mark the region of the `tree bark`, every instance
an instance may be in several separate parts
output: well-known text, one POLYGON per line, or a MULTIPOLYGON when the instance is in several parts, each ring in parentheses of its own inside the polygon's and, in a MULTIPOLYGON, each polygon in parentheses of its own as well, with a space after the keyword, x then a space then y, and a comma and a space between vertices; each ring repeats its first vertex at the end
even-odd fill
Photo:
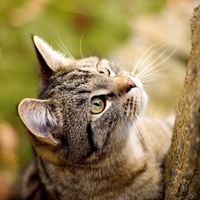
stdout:
POLYGON ((182 95, 179 102, 173 133, 172 142, 168 155, 166 159, 166 167, 164 176, 165 188, 165 200, 200 200, 200 6, 196 8, 195 7, 193 16, 191 19, 192 42, 192 46, 187 70, 182 92, 182 95))

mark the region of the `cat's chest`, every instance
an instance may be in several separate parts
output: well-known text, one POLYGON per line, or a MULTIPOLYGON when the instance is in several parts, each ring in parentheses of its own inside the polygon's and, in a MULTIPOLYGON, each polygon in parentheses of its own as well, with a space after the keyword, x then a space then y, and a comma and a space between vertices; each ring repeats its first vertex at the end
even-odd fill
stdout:
POLYGON ((117 165, 120 170, 116 170, 113 166, 108 166, 108 167, 96 170, 70 169, 70 170, 63 168, 62 169, 54 166, 43 163, 44 165, 39 167, 39 171, 41 179, 46 189, 48 195, 53 196, 59 196, 58 200, 59 199, 66 199, 66 197, 69 199, 91 199, 95 200, 100 199, 122 200, 129 199, 140 199, 136 197, 139 193, 144 200, 144 188, 146 188, 145 191, 153 194, 155 192, 153 188, 151 188, 153 182, 158 182, 159 177, 154 168, 150 164, 144 165, 144 168, 139 168, 136 170, 132 170, 133 166, 128 166, 124 167, 117 165), (146 185, 141 188, 140 187, 146 179, 146 185), (149 183, 149 177, 152 180, 149 183), (152 170, 150 174, 148 170, 152 170), (152 171, 155 170, 155 172, 152 171))

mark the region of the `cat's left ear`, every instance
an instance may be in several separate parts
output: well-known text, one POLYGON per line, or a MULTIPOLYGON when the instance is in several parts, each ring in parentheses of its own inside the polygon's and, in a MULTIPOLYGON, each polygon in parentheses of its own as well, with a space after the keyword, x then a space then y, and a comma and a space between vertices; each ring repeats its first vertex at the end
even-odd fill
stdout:
POLYGON ((43 66, 41 67, 49 67, 52 71, 56 72, 59 67, 64 67, 72 63, 72 59, 68 58, 67 58, 61 53, 57 51, 53 50, 54 49, 43 40, 37 36, 35 34, 32 38, 34 45, 35 46, 37 55, 41 65, 43 66))
POLYGON ((71 58, 67 58, 62 54, 52 49, 52 47, 50 46, 43 40, 37 36, 32 36, 32 38, 35 48, 40 65, 40 89, 42 90, 48 83, 51 76, 53 76, 56 71, 61 67, 66 67, 72 63, 72 59, 71 58))
POLYGON ((34 137, 38 140, 44 143, 47 143, 52 145, 56 145, 57 141, 53 138, 51 131, 53 129, 57 127, 58 126, 56 117, 53 115, 47 105, 48 105, 48 100, 28 99, 29 98, 22 100, 18 106, 18 112, 21 119, 32 135, 34 137))

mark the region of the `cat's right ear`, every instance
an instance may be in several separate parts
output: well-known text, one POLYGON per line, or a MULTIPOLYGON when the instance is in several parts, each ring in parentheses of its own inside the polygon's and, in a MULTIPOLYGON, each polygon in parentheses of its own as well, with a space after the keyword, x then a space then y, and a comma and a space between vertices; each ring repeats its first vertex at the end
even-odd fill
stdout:
POLYGON ((41 83, 44 84, 45 84, 54 73, 55 72, 61 67, 65 67, 69 65, 73 62, 72 59, 68 58, 67 58, 61 53, 56 51, 43 40, 37 36, 33 35, 35 36, 32 36, 32 39, 36 50, 37 56, 41 66, 41 83))
POLYGON ((48 144, 56 145, 57 141, 53 138, 51 131, 52 130, 58 126, 56 118, 48 107, 48 100, 28 99, 29 98, 22 100, 18 106, 18 113, 25 126, 28 128, 33 137, 42 142, 48 144))

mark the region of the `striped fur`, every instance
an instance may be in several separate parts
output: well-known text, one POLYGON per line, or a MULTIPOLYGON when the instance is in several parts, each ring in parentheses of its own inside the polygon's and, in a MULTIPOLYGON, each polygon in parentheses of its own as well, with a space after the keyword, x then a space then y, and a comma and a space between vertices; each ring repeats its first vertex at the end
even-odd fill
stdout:
POLYGON ((19 179, 17 186, 13 192, 12 199, 38 200, 42 199, 99 200, 103 199, 116 200, 158 200, 163 198, 162 171, 163 162, 170 144, 171 131, 163 121, 146 118, 144 114, 148 98, 140 80, 137 78, 137 74, 132 74, 124 71, 113 62, 95 57, 84 58, 79 60, 72 58, 66 58, 61 54, 55 51, 45 42, 34 35, 33 40, 41 67, 39 99, 24 99, 18 106, 19 116, 28 130, 35 154, 33 159, 19 179))

